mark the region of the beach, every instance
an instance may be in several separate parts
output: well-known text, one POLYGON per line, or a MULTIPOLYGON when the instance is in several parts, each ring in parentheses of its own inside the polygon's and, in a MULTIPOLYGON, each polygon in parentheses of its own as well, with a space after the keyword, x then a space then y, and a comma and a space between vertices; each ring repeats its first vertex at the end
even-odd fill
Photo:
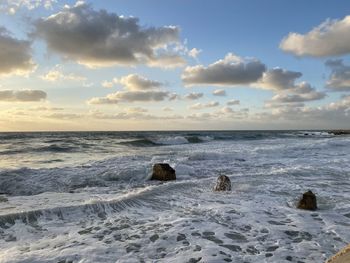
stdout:
POLYGON ((349 243, 350 194, 349 189, 350 162, 350 136, 338 135, 325 131, 179 131, 175 132, 106 132, 0 133, 0 140, 0 203, 0 262, 300 262, 323 262, 349 243), (176 180, 164 182, 149 180, 155 163, 168 163, 176 170, 176 180), (316 194, 318 209, 313 212, 295 208, 299 199, 309 189, 316 194), (227 175, 233 185, 231 191, 217 192, 213 190, 218 175, 227 175))

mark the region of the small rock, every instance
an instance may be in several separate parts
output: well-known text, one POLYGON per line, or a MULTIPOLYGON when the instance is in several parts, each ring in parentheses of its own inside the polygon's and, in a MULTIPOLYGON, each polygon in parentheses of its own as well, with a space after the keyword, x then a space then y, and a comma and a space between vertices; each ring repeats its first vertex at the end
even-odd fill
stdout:
POLYGON ((0 194, 0 203, 3 202, 7 202, 8 200, 5 196, 1 196, 0 194))
POLYGON ((297 207, 297 208, 301 209, 310 210, 316 210, 317 208, 317 203, 315 194, 311 191, 310 190, 306 192, 305 192, 302 197, 299 201, 297 207))
POLYGON ((156 180, 165 181, 172 180, 176 180, 176 175, 175 171, 169 164, 165 163, 158 163, 153 165, 153 171, 152 175, 151 180, 156 180))
POLYGON ((177 237, 177 241, 181 241, 186 239, 186 235, 179 233, 177 237))
POLYGON ((149 238, 152 242, 154 242, 159 239, 159 235, 157 234, 155 234, 153 235, 149 238))
POLYGON ((214 186, 214 191, 231 191, 231 183, 230 178, 224 175, 220 175, 217 180, 215 187, 214 186))

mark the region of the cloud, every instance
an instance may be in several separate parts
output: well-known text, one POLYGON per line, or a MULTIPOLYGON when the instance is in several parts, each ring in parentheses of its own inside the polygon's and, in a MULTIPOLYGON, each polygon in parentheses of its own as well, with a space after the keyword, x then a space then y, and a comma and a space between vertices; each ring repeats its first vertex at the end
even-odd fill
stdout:
MULTIPOLYGON (((124 90, 109 94, 105 97, 96 97, 91 99, 86 102, 89 104, 117 104, 121 102, 148 102, 152 101, 156 102, 165 100, 167 97, 169 100, 173 100, 177 98, 177 95, 168 91, 160 89, 165 84, 154 80, 148 79, 142 76, 135 74, 130 74, 119 79, 115 78, 112 81, 113 85, 117 83, 123 85, 124 90)), ((109 81, 107 85, 109 88, 109 81)))
POLYGON ((293 88, 295 87, 295 83, 296 79, 301 77, 303 73, 299 72, 291 71, 283 69, 277 67, 264 72, 262 77, 255 85, 259 87, 260 87, 277 91, 293 88))
POLYGON ((321 106, 317 107, 308 107, 296 104, 289 104, 280 106, 273 109, 270 113, 266 112, 257 114, 256 118, 260 118, 263 120, 280 119, 296 121, 310 125, 319 125, 325 124, 329 126, 334 125, 338 127, 341 126, 346 127, 346 125, 350 120, 350 96, 343 96, 339 101, 333 102, 326 105, 321 106))
POLYGON ((148 79, 142 76, 135 74, 130 74, 128 75, 123 77, 118 80, 119 79, 114 79, 114 82, 122 84, 127 89, 133 91, 137 91, 155 89, 162 87, 164 84, 160 82, 153 80, 148 79))
POLYGON ((88 101, 88 104, 117 104, 121 102, 148 102, 152 101, 156 102, 165 100, 169 96, 169 92, 167 91, 117 91, 117 92, 110 94, 109 94, 105 97, 101 97, 93 98, 88 101))
POLYGON ((0 26, 0 75, 14 74, 21 75, 25 75, 34 70, 35 69, 35 65, 32 60, 31 55, 31 44, 29 41, 21 40, 12 37, 8 31, 4 28, 0 26))
POLYGON ((83 76, 82 76, 72 73, 66 74, 68 73, 63 72, 63 69, 61 65, 56 65, 56 66, 45 74, 39 77, 43 80, 50 82, 55 82, 63 80, 78 81, 85 81, 87 78, 83 76))
POLYGON ((56 0, 2 0, 2 3, 0 3, 0 10, 4 10, 10 14, 14 14, 21 8, 26 8, 29 10, 31 10, 39 7, 43 7, 47 9, 50 9, 54 6, 52 5, 58 1, 56 0))
POLYGON ((217 89, 219 90, 214 90, 212 94, 215 96, 226 96, 227 95, 225 90, 221 89, 217 89))
POLYGON ((89 116, 100 120, 102 119, 109 120, 143 120, 141 121, 148 120, 172 120, 183 119, 183 117, 178 115, 173 115, 159 116, 150 114, 146 114, 141 112, 132 112, 126 111, 113 114, 108 114, 98 111, 93 111, 89 113, 89 116))
POLYGON ((192 105, 188 108, 194 110, 199 110, 203 109, 208 108, 216 107, 220 105, 219 102, 211 101, 213 102, 203 103, 197 103, 193 105, 192 105))
POLYGON ((198 56, 202 51, 202 50, 196 48, 192 48, 192 49, 188 51, 188 55, 193 58, 197 58, 198 56))
POLYGON ((46 42, 48 49, 61 55, 65 58, 72 60, 89 67, 97 67, 117 65, 127 65, 146 64, 152 66, 169 67, 183 65, 186 61, 175 51, 174 47, 179 44, 180 39, 179 35, 180 31, 178 27, 174 26, 152 27, 140 26, 138 18, 119 16, 114 13, 110 13, 105 10, 96 11, 90 5, 80 1, 73 6, 66 6, 59 12, 48 17, 39 19, 34 23, 35 27, 34 36, 42 39, 46 42))
POLYGON ((128 111, 126 112, 135 113, 143 113, 148 112, 148 110, 144 108, 140 107, 133 107, 125 109, 128 111))
POLYGON ((326 84, 326 87, 334 91, 350 91, 350 66, 344 65, 342 59, 338 59, 336 60, 327 60, 325 64, 331 69, 331 73, 329 78, 326 84))
POLYGON ((240 101, 235 99, 233 99, 231 100, 226 103, 228 106, 239 105, 240 103, 240 101))
POLYGON ((272 97, 272 99, 268 102, 275 103, 291 103, 302 102, 318 100, 325 98, 326 94, 323 92, 319 92, 314 89, 310 84, 305 82, 300 82, 302 83, 297 84, 295 88, 294 89, 290 89, 289 88, 288 93, 280 93, 272 97))
POLYGON ((189 66, 184 69, 182 76, 182 80, 186 86, 201 85, 228 86, 245 85, 253 83, 260 79, 262 75, 266 70, 266 66, 257 59, 244 59, 237 56, 231 53, 228 53, 225 58, 217 61, 213 63, 206 67, 202 65, 193 66, 189 66))
POLYGON ((196 100, 202 97, 203 97, 204 94, 203 93, 199 93, 194 92, 190 93, 186 95, 185 96, 186 99, 191 100, 196 100))
POLYGON ((33 107, 28 109, 28 110, 33 111, 61 111, 65 109, 61 107, 44 106, 39 106, 37 107, 33 107))
POLYGON ((82 114, 70 113, 52 113, 44 115, 43 116, 43 117, 52 119, 67 120, 71 120, 78 119, 84 117, 82 114))
POLYGON ((272 104, 291 103, 304 102, 318 100, 322 99, 327 95, 323 92, 318 91, 314 88, 308 83, 304 81, 296 83, 296 79, 302 76, 302 72, 291 71, 283 69, 277 67, 269 70, 265 72, 260 80, 253 84, 253 86, 266 89, 273 90, 275 94, 272 99, 266 102, 266 104, 272 104))
POLYGON ((346 16, 341 20, 327 20, 304 35, 297 33, 290 33, 281 41, 280 46, 281 49, 286 52, 292 53, 298 56, 312 56, 317 57, 336 56, 348 54, 350 51, 350 16, 346 16))
POLYGON ((164 107, 163 106, 162 111, 166 112, 170 112, 175 110, 174 109, 170 107, 164 107))
POLYGON ((44 100, 46 99, 47 95, 44 91, 40 90, 21 90, 17 91, 13 90, 0 90, 0 101, 17 102, 32 102, 44 100))
POLYGON ((173 101, 181 98, 180 97, 178 94, 175 93, 173 93, 169 95, 169 101, 173 101))
POLYGON ((112 88, 114 86, 114 82, 112 81, 103 81, 101 84, 102 87, 107 88, 112 88))
POLYGON ((191 114, 186 116, 186 118, 194 121, 200 121, 200 122, 212 120, 222 120, 243 119, 247 119, 249 116, 249 109, 245 108, 246 109, 236 110, 231 109, 233 108, 228 107, 224 107, 214 112, 208 113, 207 112, 203 113, 197 113, 191 114))

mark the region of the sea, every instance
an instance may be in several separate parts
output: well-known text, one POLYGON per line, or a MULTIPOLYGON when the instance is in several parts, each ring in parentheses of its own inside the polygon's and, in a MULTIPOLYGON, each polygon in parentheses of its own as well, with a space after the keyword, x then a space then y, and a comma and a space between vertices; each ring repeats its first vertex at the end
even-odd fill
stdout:
POLYGON ((283 262, 322 262, 350 242, 350 136, 334 135, 329 131, 184 131, 162 132, 64 132, 0 133, 0 262, 53 263, 84 262, 190 262, 283 262), (154 163, 169 163, 176 171, 176 181, 161 182, 150 180, 154 163), (318 207, 317 211, 297 210, 296 205, 302 194, 309 190, 316 194, 318 207), (212 191, 219 175, 229 176, 233 191, 223 192, 212 191))

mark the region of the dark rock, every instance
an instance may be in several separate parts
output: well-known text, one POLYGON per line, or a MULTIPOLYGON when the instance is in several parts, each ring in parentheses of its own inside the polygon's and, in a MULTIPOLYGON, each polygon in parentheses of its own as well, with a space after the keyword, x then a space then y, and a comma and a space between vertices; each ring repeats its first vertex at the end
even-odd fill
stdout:
POLYGON ((315 194, 311 191, 310 190, 306 192, 305 192, 302 197, 299 201, 297 207, 297 208, 301 209, 310 210, 316 210, 317 208, 317 203, 315 194))
POLYGON ((8 200, 5 196, 1 196, 0 194, 0 203, 3 202, 7 202, 8 200))
POLYGON ((153 165, 153 171, 152 175, 151 180, 156 180, 165 181, 172 180, 176 180, 176 175, 175 171, 169 164, 165 163, 158 163, 153 165))
POLYGON ((231 183, 230 178, 224 175, 220 175, 217 180, 215 187, 214 186, 214 191, 231 191, 231 183))
POLYGON ((155 234, 153 235, 149 238, 152 242, 154 242, 159 239, 159 235, 157 234, 155 234))

